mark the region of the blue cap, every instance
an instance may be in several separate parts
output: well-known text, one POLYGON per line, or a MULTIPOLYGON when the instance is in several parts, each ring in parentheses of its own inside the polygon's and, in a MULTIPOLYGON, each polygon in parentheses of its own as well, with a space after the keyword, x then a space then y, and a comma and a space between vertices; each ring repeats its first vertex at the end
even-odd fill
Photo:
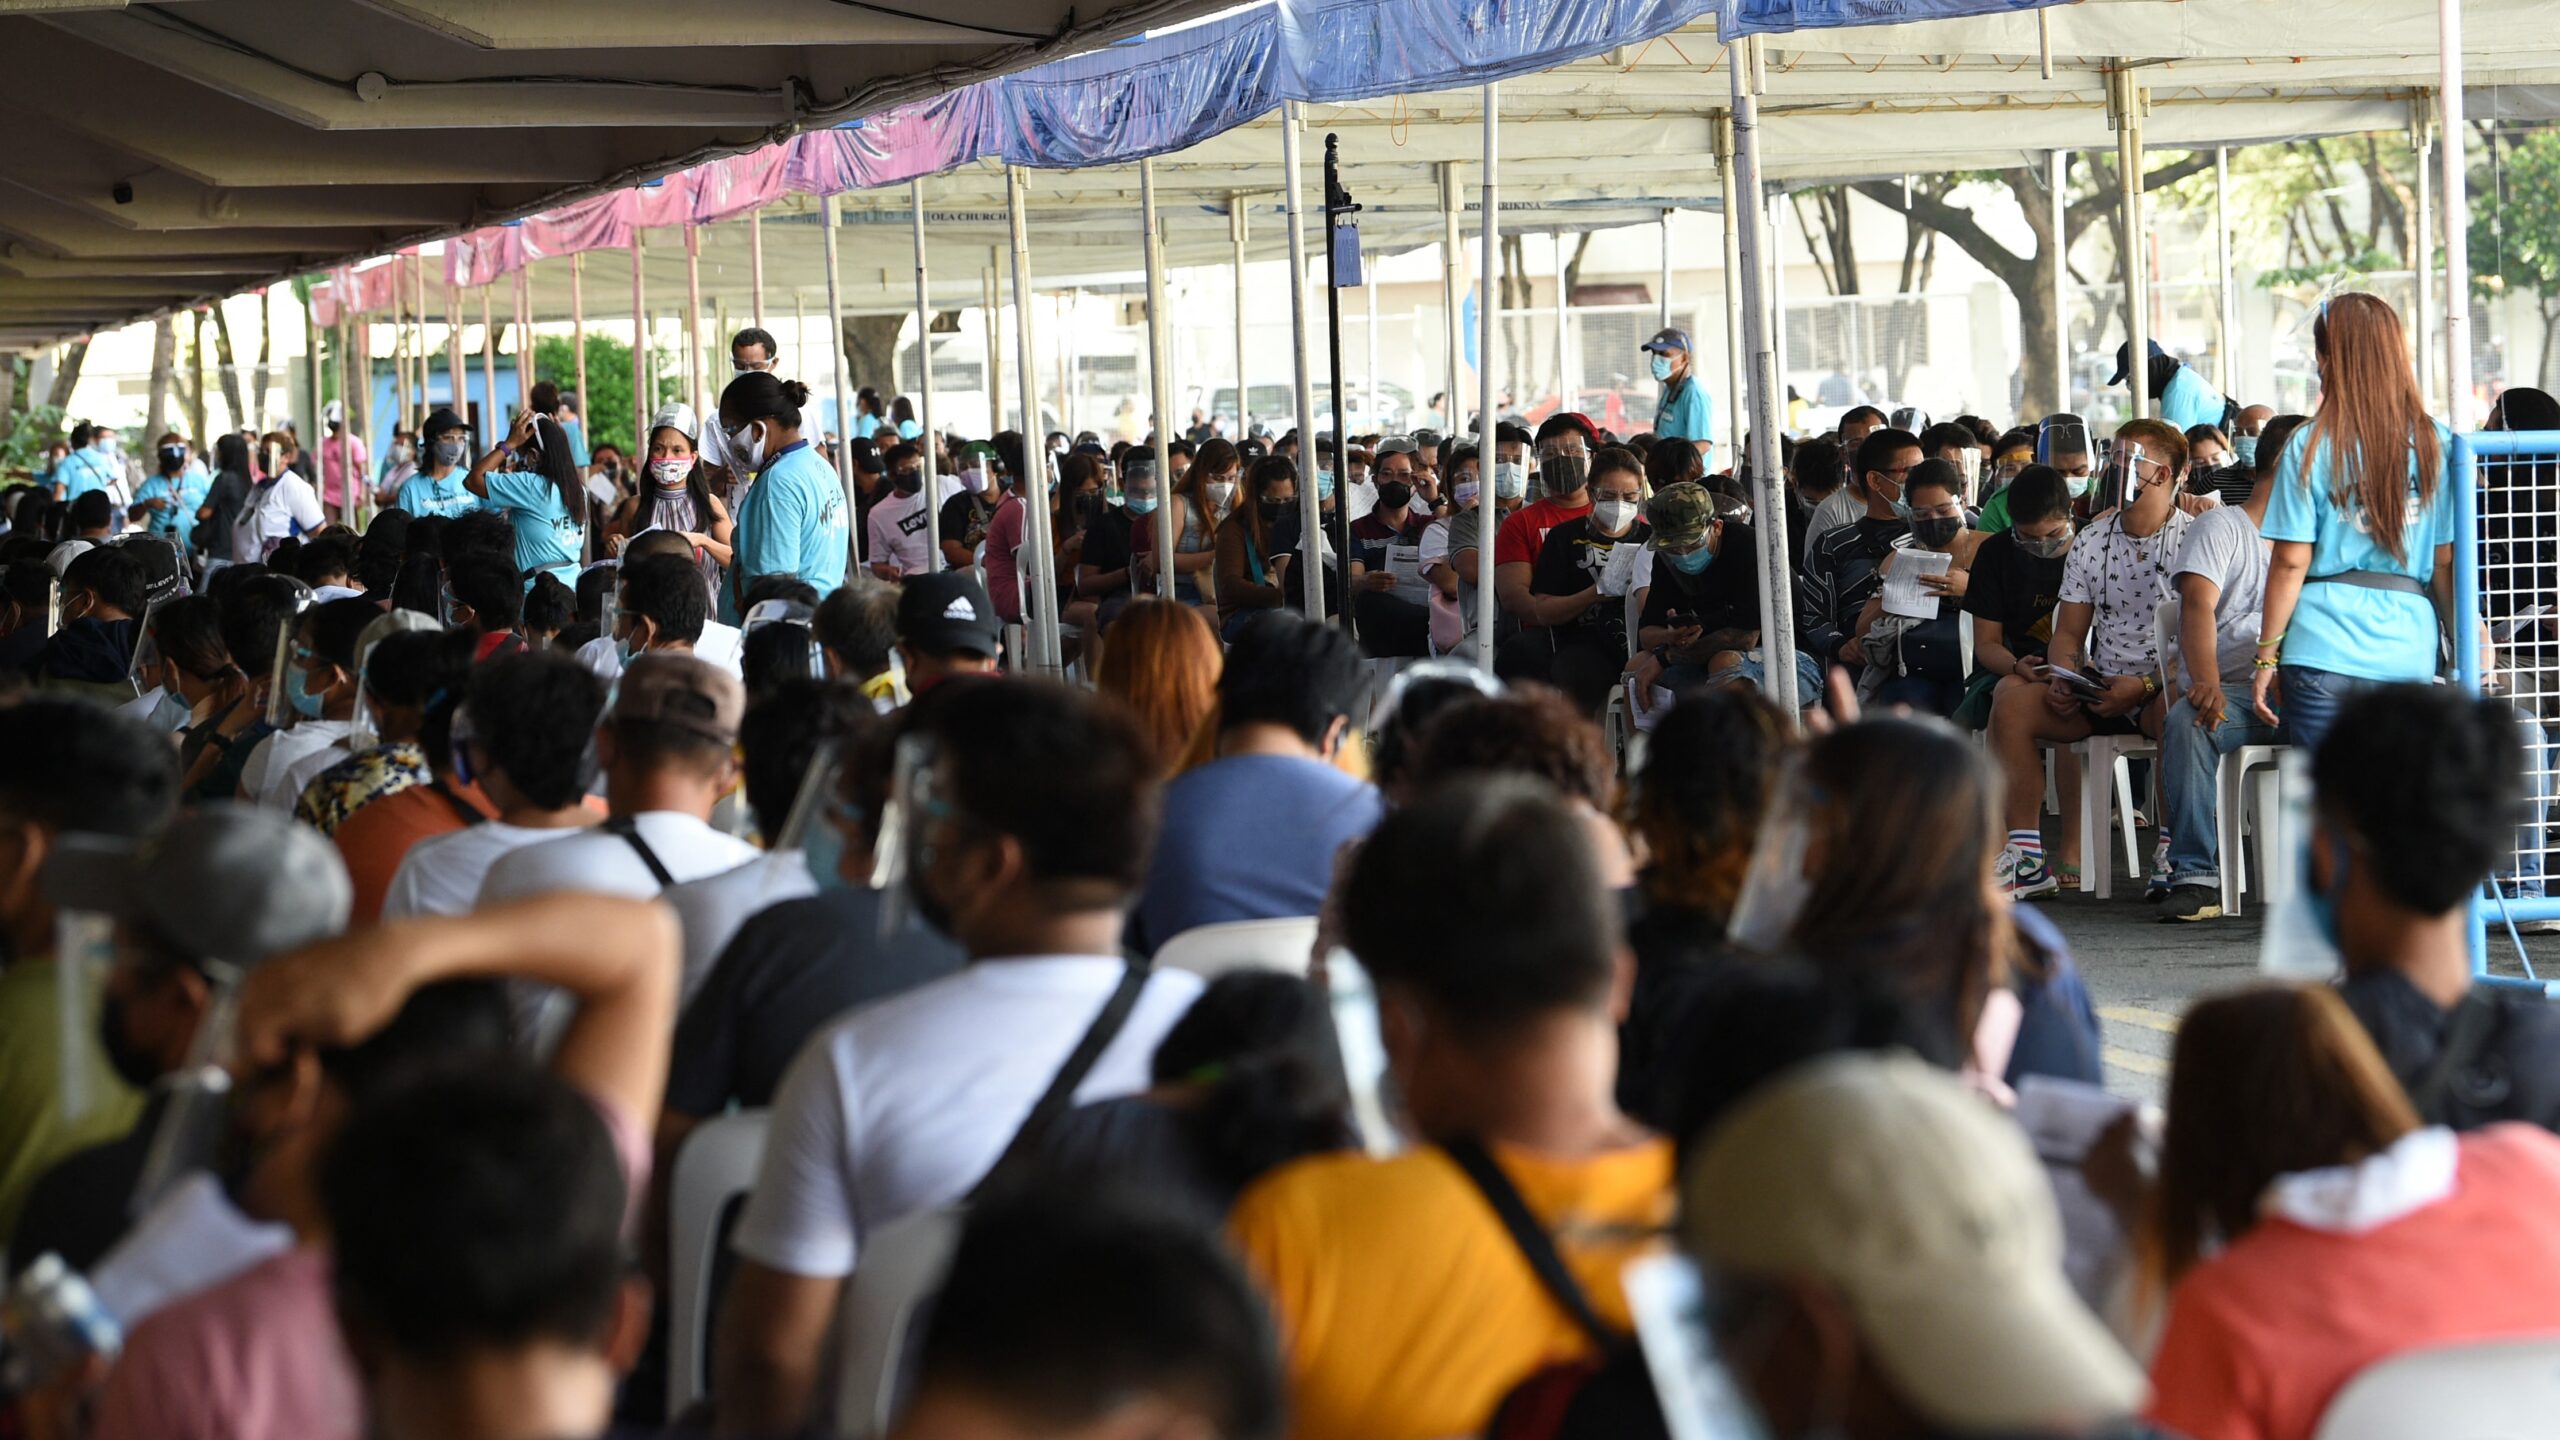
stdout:
POLYGON ((1680 352, 1684 354, 1693 353, 1694 349, 1689 334, 1683 329, 1676 327, 1665 327, 1657 332, 1640 347, 1643 351, 1658 353, 1680 352))

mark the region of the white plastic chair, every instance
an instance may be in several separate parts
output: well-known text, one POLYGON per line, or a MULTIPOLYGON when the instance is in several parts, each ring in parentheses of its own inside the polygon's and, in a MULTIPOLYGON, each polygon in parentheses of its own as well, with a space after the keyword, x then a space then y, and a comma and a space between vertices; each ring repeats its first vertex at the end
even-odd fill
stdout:
POLYGON ((899 1384, 911 1368, 907 1358, 920 1339, 917 1313, 938 1289, 956 1248, 966 1211, 956 1206, 907 1215, 867 1234, 837 1322, 838 1360, 834 1431, 845 1440, 870 1440, 891 1430, 902 1401, 899 1384))
POLYGON ((765 1148, 770 1112, 754 1109, 725 1115, 704 1123, 690 1135, 676 1158, 670 1180, 670 1285, 668 1399, 670 1415, 681 1414, 708 1391, 711 1289, 721 1238, 721 1222, 734 1203, 752 1189, 765 1148))
POLYGON ((2128 760, 2159 755, 2156 743, 2138 733, 2129 735, 2094 735, 2070 746, 2082 759, 2081 835, 2082 891, 2103 899, 2111 897, 2113 866, 2106 854, 2111 830, 2120 826, 2128 871, 2139 880, 2148 873, 2139 849, 2128 760))
POLYGON ((2283 840, 2281 830, 2279 759, 2288 747, 2280 745, 2250 745, 2221 756, 2217 769, 2217 850, 2220 868, 2221 906, 2224 916, 2240 917, 2248 867, 2242 854, 2244 832, 2254 835, 2256 867, 2260 887, 2267 892, 2262 898, 2273 900, 2290 878, 2282 874, 2283 840))
POLYGON ((1308 973, 1319 922, 1313 916, 1204 924, 1177 934, 1160 945, 1152 958, 1158 968, 1181 970, 1209 979, 1236 969, 1266 969, 1304 976, 1308 973))
POLYGON ((2517 1440, 2550 1434, 2560 1410, 2560 1337, 2543 1336, 2432 1348, 2395 1355, 2365 1368, 2340 1391, 2321 1418, 2314 1440, 2517 1440))

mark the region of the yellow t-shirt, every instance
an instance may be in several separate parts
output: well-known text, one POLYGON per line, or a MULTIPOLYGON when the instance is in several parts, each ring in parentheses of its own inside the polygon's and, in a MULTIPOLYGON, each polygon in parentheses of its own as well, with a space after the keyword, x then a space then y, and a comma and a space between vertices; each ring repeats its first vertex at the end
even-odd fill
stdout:
POLYGON ((58 967, 50 957, 26 957, 0 971, 0 1244, 8 1240, 32 1184, 57 1162, 77 1151, 124 1135, 138 1118, 143 1098, 120 1079, 88 1036, 99 1022, 94 997, 85 1014, 89 1102, 83 1117, 73 1121, 62 1114, 58 967))
MULTIPOLYGON (((1502 1397, 1531 1371, 1589 1355, 1590 1342, 1540 1283, 1488 1203, 1444 1152, 1428 1148, 1383 1161, 1354 1154, 1310 1158, 1270 1175, 1243 1194, 1230 1216, 1231 1239, 1266 1290, 1288 1352, 1295 1440, 1433 1440, 1479 1432, 1502 1397)), ((1673 1154, 1668 1142, 1656 1141, 1592 1158, 1564 1160, 1507 1147, 1488 1147, 1531 1211, 1541 1219, 1602 1318, 1631 1329, 1619 1275, 1626 1263, 1657 1243, 1672 1214, 1673 1154)))

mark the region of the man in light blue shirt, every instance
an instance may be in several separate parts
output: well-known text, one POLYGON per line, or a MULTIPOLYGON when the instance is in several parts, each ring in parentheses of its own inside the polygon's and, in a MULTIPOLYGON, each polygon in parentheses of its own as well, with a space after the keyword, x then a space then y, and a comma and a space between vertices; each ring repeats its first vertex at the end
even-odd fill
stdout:
POLYGON ((53 482, 57 490, 57 498, 67 503, 92 490, 108 489, 121 474, 109 451, 113 436, 112 428, 82 424, 74 427, 71 433, 71 451, 53 473, 53 482))
POLYGON ((466 489, 464 462, 468 457, 468 428, 451 408, 439 408, 426 420, 417 459, 419 469, 400 484, 393 499, 395 506, 414 517, 433 515, 452 517, 482 507, 482 501, 466 489))
POLYGON ((1711 402, 1694 377, 1694 349, 1688 332, 1677 327, 1667 327, 1659 331, 1641 347, 1649 355, 1652 374, 1662 385, 1659 409, 1652 429, 1657 438, 1687 439, 1698 447, 1702 461, 1711 461, 1713 448, 1713 415, 1711 402))
POLYGON ((1332 882, 1336 852, 1372 831, 1383 813, 1378 790, 1330 763, 1347 735, 1348 718, 1360 695, 1364 665, 1355 645, 1339 631, 1286 611, 1267 611, 1245 622, 1234 635, 1219 682, 1217 758, 1184 774, 1166 790, 1161 833, 1131 931, 1132 944, 1150 953, 1177 934, 1212 923, 1315 916, 1332 882))
MULTIPOLYGON (((2146 389, 2158 417, 2183 431, 2198 425, 2224 426, 2228 401, 2195 371, 2165 351, 2155 340, 2148 344, 2146 389)), ((2125 385, 2130 371, 2130 342, 2118 346, 2116 371, 2109 385, 2125 385)))

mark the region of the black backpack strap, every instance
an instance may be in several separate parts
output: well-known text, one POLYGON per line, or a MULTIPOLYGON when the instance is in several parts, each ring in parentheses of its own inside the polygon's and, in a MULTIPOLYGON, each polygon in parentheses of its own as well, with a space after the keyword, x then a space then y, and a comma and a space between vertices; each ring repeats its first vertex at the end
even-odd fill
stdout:
POLYGON ((635 817, 620 817, 607 820, 601 828, 624 839, 655 879, 661 890, 675 886, 676 880, 638 831, 635 817))
POLYGON ((1446 1143, 1442 1147, 1488 1203, 1547 1292, 1603 1353, 1623 1344, 1626 1338, 1601 1319, 1579 1282, 1573 1277, 1547 1230, 1483 1146, 1472 1139, 1446 1143))
POLYGON ((2445 1110, 2454 1077, 2478 1061, 2500 1020, 2496 1003, 2476 988, 2465 996, 2448 1016, 2439 1052, 2412 1092, 2411 1100, 2421 1118, 2432 1125, 2448 1123, 2445 1110))
POLYGON ((1042 1136, 1072 1104, 1075 1093, 1133 1013, 1150 973, 1145 962, 1124 958, 1124 971, 1117 985, 992 1167, 971 1192, 972 1199, 1026 1155, 1033 1152, 1042 1136))

